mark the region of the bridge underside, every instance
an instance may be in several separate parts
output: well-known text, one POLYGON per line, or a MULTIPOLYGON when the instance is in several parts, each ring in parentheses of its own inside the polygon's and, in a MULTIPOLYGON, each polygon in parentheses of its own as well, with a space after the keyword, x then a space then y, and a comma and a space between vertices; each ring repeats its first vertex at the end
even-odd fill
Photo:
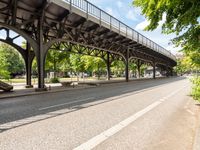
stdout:
MULTIPOLYGON (((155 68, 155 66, 170 70, 176 65, 176 61, 160 52, 156 44, 152 42, 146 43, 150 41, 139 42, 138 40, 132 40, 125 35, 118 32, 117 33, 115 28, 108 28, 106 24, 100 21, 99 23, 92 20, 96 17, 92 17, 87 14, 81 15, 79 9, 71 5, 59 0, 58 1, 36 0, 0 0, 0 30, 4 30, 6 33, 6 38, 0 40, 16 48, 22 55, 25 61, 27 70, 27 85, 31 86, 31 66, 33 58, 36 57, 38 68, 38 88, 43 89, 44 87, 44 66, 47 53, 49 49, 64 50, 76 53, 100 57, 106 61, 108 69, 108 73, 110 72, 109 65, 114 60, 122 60, 126 65, 126 79, 128 82, 128 67, 129 61, 133 59, 141 63, 138 64, 149 63, 155 68), (26 48, 22 47, 13 41, 21 36, 26 40, 26 48), (10 30, 15 31, 18 35, 13 38, 10 34, 10 30), (153 46, 157 50, 153 50, 147 46, 149 43, 151 47, 153 46)), ((139 33, 137 39, 140 36, 139 33)))

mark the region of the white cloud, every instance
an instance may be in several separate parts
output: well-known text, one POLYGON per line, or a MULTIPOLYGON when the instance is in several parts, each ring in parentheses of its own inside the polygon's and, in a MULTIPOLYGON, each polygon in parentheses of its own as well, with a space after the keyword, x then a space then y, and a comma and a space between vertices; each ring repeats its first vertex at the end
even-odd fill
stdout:
POLYGON ((138 30, 142 30, 143 31, 145 27, 149 25, 149 21, 145 20, 136 25, 135 29, 138 30))
POLYGON ((162 25, 164 22, 165 16, 163 16, 163 20, 159 22, 159 25, 155 30, 151 31, 144 31, 144 29, 147 25, 148 27, 149 21, 145 20, 141 22, 135 26, 135 30, 139 31, 142 34, 150 39, 156 43, 160 45, 166 49, 170 51, 174 54, 179 53, 179 49, 180 51, 181 47, 176 47, 170 42, 171 40, 172 39, 176 37, 176 35, 174 34, 167 35, 165 34, 161 34, 162 30, 162 25))
POLYGON ((165 24, 166 18, 166 14, 164 13, 162 17, 162 20, 160 21, 159 22, 158 28, 161 28, 163 24, 164 22, 165 24))
POLYGON ((118 11, 113 9, 114 8, 108 7, 106 7, 105 10, 107 13, 114 17, 119 19, 120 17, 120 15, 118 11))
POLYGON ((175 47, 174 45, 170 45, 165 48, 173 54, 181 53, 180 52, 181 48, 182 49, 179 45, 179 47, 175 47))
POLYGON ((99 7, 109 3, 114 3, 117 1, 114 0, 109 0, 109 1, 108 3, 108 0, 87 0, 90 2, 95 5, 99 7))
POLYGON ((131 9, 127 12, 126 17, 126 18, 131 20, 136 21, 138 20, 137 15, 133 9, 131 9))
MULTIPOLYGON (((145 27, 149 25, 150 22, 145 19, 145 20, 136 25, 135 29, 138 30, 144 30, 145 27)), ((162 20, 158 22, 160 23, 157 24, 159 24, 156 30, 162 31, 161 30, 163 24, 166 20, 166 14, 163 14, 162 20)))
POLYGON ((123 7, 123 3, 121 1, 117 1, 117 4, 118 8, 122 8, 123 7))
POLYGON ((115 15, 113 13, 113 9, 110 7, 106 7, 106 12, 111 15, 115 15))
POLYGON ((132 2, 132 0, 99 0, 88 0, 92 3, 104 10, 108 13, 115 17, 116 18, 122 21, 130 26, 134 24, 135 26, 135 23, 144 18, 145 17, 141 16, 141 9, 133 7, 132 2))

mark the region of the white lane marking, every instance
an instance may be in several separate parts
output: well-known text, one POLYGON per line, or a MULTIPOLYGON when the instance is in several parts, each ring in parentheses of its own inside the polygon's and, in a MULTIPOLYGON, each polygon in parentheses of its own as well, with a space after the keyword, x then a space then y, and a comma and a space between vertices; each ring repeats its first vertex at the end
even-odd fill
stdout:
POLYGON ((196 114, 195 113, 188 109, 187 108, 187 112, 191 114, 192 115, 196 114))
POLYGON ((167 96, 153 103, 142 110, 138 112, 124 120, 112 127, 96 136, 86 142, 75 148, 73 149, 76 150, 90 150, 92 149, 104 141, 118 132, 132 123, 136 120, 141 117, 145 114, 153 109, 162 103, 166 100, 174 95, 186 87, 186 86, 183 87, 171 93, 167 96))
POLYGON ((80 102, 83 102, 94 99, 94 97, 89 97, 91 98, 88 98, 80 100, 68 102, 67 103, 63 103, 59 104, 46 107, 41 108, 37 109, 41 111, 42 110, 44 110, 57 107, 61 106, 68 105, 80 102))
POLYGON ((187 109, 189 107, 190 101, 189 99, 188 101, 184 107, 184 109, 187 109))

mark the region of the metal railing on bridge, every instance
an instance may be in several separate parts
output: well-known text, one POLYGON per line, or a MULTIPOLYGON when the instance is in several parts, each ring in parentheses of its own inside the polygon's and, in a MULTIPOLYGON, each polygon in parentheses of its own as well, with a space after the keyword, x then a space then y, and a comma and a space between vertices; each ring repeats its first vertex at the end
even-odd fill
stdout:
POLYGON ((89 15, 90 15, 100 20, 100 22, 103 22, 109 25, 111 30, 113 28, 116 30, 118 30, 119 34, 125 35, 126 37, 143 45, 151 49, 168 57, 174 60, 176 60, 176 57, 170 52, 157 44, 151 40, 141 34, 130 27, 123 23, 117 19, 113 17, 104 11, 100 9, 96 6, 85 0, 62 0, 71 5, 72 6, 77 8, 89 15))

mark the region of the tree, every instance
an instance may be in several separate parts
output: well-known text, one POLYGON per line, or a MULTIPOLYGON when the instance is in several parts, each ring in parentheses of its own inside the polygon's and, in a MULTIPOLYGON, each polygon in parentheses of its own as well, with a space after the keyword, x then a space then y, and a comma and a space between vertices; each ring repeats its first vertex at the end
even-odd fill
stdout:
POLYGON ((85 60, 81 58, 83 57, 83 56, 79 54, 71 54, 70 57, 70 61, 72 65, 72 69, 77 76, 77 80, 79 81, 79 74, 80 72, 84 72, 85 70, 85 60))
POLYGON ((105 61, 103 59, 99 58, 97 58, 97 57, 93 59, 93 72, 97 73, 98 77, 99 80, 101 75, 103 72, 106 72, 106 68, 105 70, 106 66, 105 61))
POLYGON ((86 72, 90 74, 90 75, 94 73, 96 73, 98 75, 98 79, 99 79, 101 74, 104 72, 106 72, 106 65, 104 60, 100 58, 96 57, 89 56, 85 55, 75 54, 71 54, 70 59, 71 64, 74 71, 78 76, 79 73, 83 73, 86 72))
POLYGON ((191 62, 191 66, 189 66, 196 70, 199 69, 200 69, 200 52, 194 51, 195 52, 190 51, 192 52, 188 53, 188 57, 189 57, 191 62))
POLYGON ((123 61, 116 60, 112 62, 111 67, 112 72, 118 77, 120 77, 124 74, 125 70, 125 65, 123 61))
POLYGON ((63 71, 63 72, 69 69, 70 69, 68 64, 69 62, 69 55, 71 55, 67 52, 60 51, 56 50, 52 50, 50 49, 47 54, 47 56, 45 66, 45 70, 50 71, 54 71, 54 74, 56 74, 56 72, 63 71))
POLYGON ((10 77, 9 72, 7 70, 7 66, 6 59, 7 58, 3 57, 1 49, 0 50, 0 78, 7 79, 11 78, 10 77))
POLYGON ((129 63, 129 69, 132 73, 134 78, 135 77, 137 76, 137 64, 133 62, 129 63))
POLYGON ((146 64, 142 64, 141 67, 141 74, 143 77, 145 73, 145 69, 146 71, 148 67, 146 64))
POLYGON ((175 68, 175 72, 176 70, 177 74, 182 75, 187 71, 187 66, 184 65, 183 60, 184 59, 178 59, 177 62, 177 66, 175 68))
POLYGON ((12 47, 6 44, 2 43, 0 45, 0 59, 1 63, 0 68, 1 76, 3 76, 7 78, 8 78, 9 75, 14 76, 18 74, 22 74, 23 73, 25 69, 25 65, 24 64, 23 59, 20 55, 19 52, 18 52, 12 47))
POLYGON ((144 29, 147 30, 153 30, 157 28, 160 22, 164 20, 164 22, 162 25, 162 29, 163 33, 169 34, 170 33, 177 33, 177 37, 172 41, 177 45, 181 45, 185 50, 196 51, 200 52, 200 29, 199 20, 198 20, 200 16, 200 1, 198 0, 134 0, 133 3, 136 7, 140 7, 142 11, 142 14, 146 17, 148 21, 150 21, 149 25, 144 29), (163 16, 167 16, 164 19, 163 16))

